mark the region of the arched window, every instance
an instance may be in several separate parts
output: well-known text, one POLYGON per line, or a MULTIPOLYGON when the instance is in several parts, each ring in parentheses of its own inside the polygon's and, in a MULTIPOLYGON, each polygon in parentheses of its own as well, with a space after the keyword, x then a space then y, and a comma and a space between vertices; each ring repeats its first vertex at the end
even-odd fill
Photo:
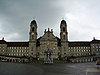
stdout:
POLYGON ((65 27, 63 27, 63 31, 65 32, 65 27))
POLYGON ((63 39, 65 39, 65 35, 63 35, 63 39))
POLYGON ((66 53, 63 54, 66 55, 66 53))
POLYGON ((32 27, 32 31, 34 32, 34 27, 32 27))
POLYGON ((32 35, 32 39, 34 39, 34 35, 32 35))

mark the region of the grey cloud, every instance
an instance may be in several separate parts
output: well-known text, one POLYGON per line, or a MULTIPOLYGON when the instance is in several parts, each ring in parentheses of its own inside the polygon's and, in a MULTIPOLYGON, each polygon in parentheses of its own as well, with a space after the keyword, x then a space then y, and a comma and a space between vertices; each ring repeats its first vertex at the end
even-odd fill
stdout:
MULTIPOLYGON (((34 15, 38 25, 38 36, 43 35, 44 29, 48 28, 53 28, 54 30, 54 35, 55 33, 58 37, 59 35, 59 25, 62 18, 63 16, 66 20, 70 21, 68 23, 69 40, 86 40, 88 37, 88 41, 91 37, 91 36, 95 34, 95 30, 97 28, 99 28, 99 17, 100 9, 99 11, 100 1, 98 0, 79 0, 8 0, 0 0, 0 19, 2 19, 0 25, 1 29, 0 30, 0 36, 6 36, 4 37, 8 39, 6 40, 28 40, 29 26, 30 22, 34 19, 34 15), (69 13, 75 16, 74 17, 72 16, 70 20, 66 15, 66 14, 70 14, 69 13), (83 30, 78 29, 84 27, 86 27, 84 32, 83 34, 83 30), (88 35, 87 33, 87 32, 91 32, 93 30, 94 33, 92 35, 92 33, 88 35), (74 30, 79 33, 77 36, 74 31, 74 30), (85 18, 90 19, 90 21, 86 21, 85 18), (84 36, 84 34, 87 34, 87 35, 84 36), (82 17, 80 16, 84 16, 84 18, 82 17), (76 19, 77 17, 80 19, 76 19), (93 25, 94 23, 95 25, 94 27, 93 25), (71 19, 74 18, 76 18, 75 19, 71 19), (69 28, 71 27, 72 29, 69 28), (87 15, 88 14, 90 15, 87 15), (79 23, 80 22, 82 23, 79 23), (94 28, 95 26, 95 29, 94 28), (10 37, 7 37, 8 36, 10 37), (14 37, 15 36, 17 37, 14 37)), ((99 34, 97 37, 100 38, 99 34)))

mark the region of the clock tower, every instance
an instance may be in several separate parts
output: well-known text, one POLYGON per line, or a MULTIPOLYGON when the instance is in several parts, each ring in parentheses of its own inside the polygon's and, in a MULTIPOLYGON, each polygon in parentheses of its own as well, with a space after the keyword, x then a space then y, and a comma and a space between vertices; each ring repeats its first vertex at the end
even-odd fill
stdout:
POLYGON ((33 20, 32 22, 31 20, 30 26, 29 39, 29 53, 30 57, 32 57, 36 58, 36 49, 37 51, 36 47, 37 37, 37 24, 35 20, 33 20))
POLYGON ((68 35, 67 28, 67 24, 65 20, 62 20, 60 24, 60 33, 61 45, 61 50, 60 54, 61 52, 61 57, 64 57, 68 55, 68 35))

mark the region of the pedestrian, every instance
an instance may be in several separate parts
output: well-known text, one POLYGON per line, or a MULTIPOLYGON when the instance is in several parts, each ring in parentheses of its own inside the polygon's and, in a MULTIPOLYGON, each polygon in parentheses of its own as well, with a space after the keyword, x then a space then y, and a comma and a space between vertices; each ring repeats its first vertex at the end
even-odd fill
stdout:
POLYGON ((100 68, 99 65, 100 67, 100 58, 97 58, 96 62, 97 68, 100 68))

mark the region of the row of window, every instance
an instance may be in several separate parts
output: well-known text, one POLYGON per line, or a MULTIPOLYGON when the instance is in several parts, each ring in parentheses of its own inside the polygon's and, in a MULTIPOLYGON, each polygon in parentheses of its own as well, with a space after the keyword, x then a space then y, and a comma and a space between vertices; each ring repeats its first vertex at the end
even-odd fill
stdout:
POLYGON ((29 47, 8 47, 8 49, 29 49, 29 47))
POLYGON ((69 52, 90 52, 90 50, 69 50, 69 52))
POLYGON ((100 48, 100 46, 93 46, 93 48, 100 48))
MULTIPOLYGON (((29 49, 29 47, 8 47, 8 49, 29 49)), ((0 47, 1 48, 6 48, 4 47, 0 47)))
POLYGON ((100 46, 100 44, 92 44, 93 46, 96 45, 100 46))
POLYGON ((100 46, 96 46, 96 48, 100 48, 100 46))
POLYGON ((2 46, 3 47, 0 47, 1 48, 6 48, 2 46))
POLYGON ((15 54, 11 53, 13 54, 9 54, 7 55, 18 56, 28 56, 28 54, 15 54))
POLYGON ((91 47, 89 47, 69 47, 69 49, 87 49, 91 47))
MULTIPOLYGON (((73 54, 73 56, 83 56, 90 55, 90 53, 86 54, 88 53, 76 53, 78 54, 73 54)), ((71 53, 70 55, 72 55, 71 53)))
POLYGON ((11 50, 11 52, 28 52, 28 50, 11 50))
POLYGON ((96 49, 96 51, 100 51, 100 49, 96 49))
POLYGON ((4 52, 6 50, 0 50, 0 52, 4 52))
POLYGON ((100 48, 100 44, 92 44, 92 47, 95 48, 100 48))
MULTIPOLYGON (((28 52, 28 50, 11 50, 11 52, 28 52)), ((0 50, 0 52, 4 52, 6 50, 0 50)))

